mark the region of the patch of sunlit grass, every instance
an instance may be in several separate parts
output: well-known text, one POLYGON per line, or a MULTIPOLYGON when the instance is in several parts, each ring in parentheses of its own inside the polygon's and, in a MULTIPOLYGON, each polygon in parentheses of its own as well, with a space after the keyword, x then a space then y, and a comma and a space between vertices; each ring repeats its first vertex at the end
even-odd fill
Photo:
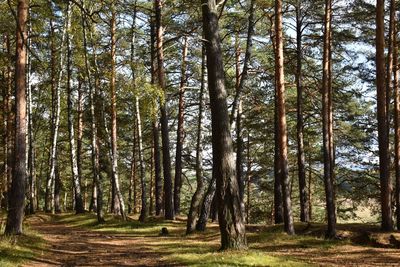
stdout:
POLYGON ((37 233, 32 231, 28 229, 25 229, 25 233, 23 235, 15 236, 4 236, 4 235, 0 237, 0 266, 5 267, 11 267, 18 266, 22 264, 27 261, 32 260, 40 249, 44 247, 44 242, 42 238, 37 233))

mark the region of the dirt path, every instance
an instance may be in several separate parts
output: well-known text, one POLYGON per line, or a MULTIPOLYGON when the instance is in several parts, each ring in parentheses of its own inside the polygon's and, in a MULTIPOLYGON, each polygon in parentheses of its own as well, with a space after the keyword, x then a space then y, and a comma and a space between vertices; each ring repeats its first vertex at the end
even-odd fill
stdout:
POLYGON ((39 256, 26 264, 27 267, 36 266, 172 266, 161 261, 162 255, 149 250, 142 246, 147 241, 142 237, 135 237, 124 235, 108 235, 105 233, 99 233, 79 228, 71 227, 67 225, 50 221, 46 217, 36 216, 29 222, 31 228, 40 233, 44 238, 46 245, 44 249, 38 253, 39 256))

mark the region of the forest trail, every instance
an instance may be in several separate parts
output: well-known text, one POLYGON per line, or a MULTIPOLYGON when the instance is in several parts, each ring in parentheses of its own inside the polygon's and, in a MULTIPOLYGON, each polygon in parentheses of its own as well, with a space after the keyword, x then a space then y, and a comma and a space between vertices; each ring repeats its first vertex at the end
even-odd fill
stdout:
POLYGON ((46 215, 37 215, 29 219, 30 228, 40 233, 45 241, 45 246, 35 259, 23 265, 27 267, 36 266, 133 266, 170 266, 175 265, 162 262, 162 255, 143 246, 147 241, 145 237, 119 234, 108 234, 104 232, 97 232, 77 227, 70 226, 66 224, 49 220, 46 215))

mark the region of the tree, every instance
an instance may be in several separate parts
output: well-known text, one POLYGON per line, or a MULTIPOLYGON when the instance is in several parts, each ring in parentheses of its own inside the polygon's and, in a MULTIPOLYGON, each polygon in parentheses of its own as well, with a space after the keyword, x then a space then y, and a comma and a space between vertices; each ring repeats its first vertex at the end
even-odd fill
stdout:
POLYGON ((201 76, 201 83, 199 97, 199 107, 197 129, 196 156, 196 181, 197 185, 196 190, 192 197, 191 203, 188 216, 186 230, 186 234, 192 233, 195 229, 196 223, 196 219, 198 216, 201 202, 201 198, 204 193, 204 186, 202 156, 203 125, 202 127, 203 119, 204 100, 205 80, 206 63, 205 52, 205 48, 203 44, 202 51, 201 76))
POLYGON ((209 91, 212 121, 212 140, 213 162, 213 175, 216 179, 216 191, 218 202, 218 217, 221 236, 221 249, 242 249, 247 247, 247 243, 243 218, 240 205, 239 188, 236 177, 233 153, 233 149, 227 103, 227 94, 225 89, 224 72, 222 57, 221 43, 218 26, 218 7, 215 0, 202 0, 203 29, 206 42, 206 46, 208 78, 208 87, 209 91))
POLYGON ((278 129, 279 129, 278 143, 279 151, 279 162, 282 190, 284 217, 285 231, 289 234, 294 234, 294 228, 290 192, 290 182, 288 174, 288 159, 287 136, 286 114, 285 103, 285 86, 284 69, 283 40, 282 17, 282 0, 275 0, 275 41, 276 47, 275 70, 276 80, 277 102, 278 129))
POLYGON ((297 147, 298 153, 297 157, 298 173, 299 184, 300 198, 300 220, 303 222, 309 222, 310 219, 308 210, 309 206, 307 194, 306 180, 305 165, 304 142, 304 134, 303 130, 304 126, 303 105, 303 70, 302 63, 303 57, 302 38, 304 27, 303 25, 304 17, 302 9, 302 0, 297 0, 297 3, 295 7, 296 11, 296 56, 297 60, 296 67, 296 77, 297 99, 297 147))
POLYGON ((115 0, 113 0, 111 4, 111 26, 110 30, 111 36, 111 61, 110 84, 111 112, 111 139, 112 161, 112 184, 113 188, 112 197, 112 211, 116 214, 120 214, 124 220, 126 219, 125 208, 123 197, 120 188, 118 168, 118 156, 117 133, 117 118, 116 95, 116 32, 116 19, 115 0))
POLYGON ((376 13, 376 75, 377 97, 377 109, 378 131, 379 153, 380 191, 381 189, 381 211, 382 219, 381 228, 385 231, 390 231, 393 229, 392 220, 391 195, 391 186, 389 164, 388 156, 389 156, 388 124, 387 109, 387 92, 385 84, 385 57, 384 52, 385 48, 384 23, 384 10, 385 0, 377 0, 376 13))
POLYGON ((333 137, 332 126, 333 128, 332 113, 332 65, 331 56, 332 38, 331 26, 332 22, 332 4, 331 0, 325 0, 325 7, 324 30, 323 66, 322 95, 322 108, 323 130, 323 144, 324 166, 324 178, 328 223, 328 227, 326 235, 328 238, 332 238, 336 237, 336 212, 333 179, 334 172, 333 137))
MULTIPOLYGON (((171 162, 169 150, 170 148, 169 136, 168 121, 168 115, 166 101, 167 97, 165 94, 165 99, 161 101, 160 105, 161 119, 160 117, 162 144, 162 151, 164 182, 164 194, 165 218, 169 220, 173 220, 175 216, 174 212, 173 199, 173 192, 171 172, 171 162)), ((155 10, 155 22, 156 46, 157 68, 157 72, 158 84, 161 89, 166 93, 166 86, 164 64, 163 40, 163 36, 164 32, 162 22, 162 0, 155 0, 154 4, 155 10)))
POLYGON ((73 114, 73 100, 71 80, 72 78, 72 49, 70 31, 71 33, 71 23, 72 7, 69 1, 67 7, 67 31, 66 35, 67 45, 67 91, 68 113, 68 130, 69 134, 70 154, 70 160, 72 172, 72 176, 74 188, 74 193, 75 209, 77 214, 84 213, 84 209, 82 196, 81 189, 81 178, 79 174, 77 155, 77 152, 75 142, 74 117, 73 114))
POLYGON ((17 8, 16 45, 15 82, 15 99, 16 103, 15 116, 15 143, 13 176, 9 200, 9 207, 5 231, 5 234, 9 235, 14 234, 22 234, 23 231, 22 226, 24 215, 25 192, 26 174, 26 117, 26 74, 27 52, 27 25, 29 5, 29 0, 19 0, 17 8))
POLYGON ((181 78, 179 92, 178 117, 177 138, 175 168, 174 194, 174 210, 175 214, 180 214, 180 198, 182 183, 182 154, 184 134, 184 123, 185 101, 185 94, 187 77, 186 70, 186 64, 188 48, 188 40, 186 35, 183 42, 182 57, 181 74, 181 78))

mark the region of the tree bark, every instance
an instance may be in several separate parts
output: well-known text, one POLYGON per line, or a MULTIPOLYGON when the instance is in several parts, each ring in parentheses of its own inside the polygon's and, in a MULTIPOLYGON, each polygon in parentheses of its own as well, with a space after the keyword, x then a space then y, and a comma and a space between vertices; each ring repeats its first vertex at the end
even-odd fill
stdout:
POLYGON ((169 150, 170 148, 169 136, 168 123, 168 117, 167 106, 166 102, 167 96, 166 86, 164 65, 163 42, 163 32, 164 30, 162 24, 162 0, 155 0, 155 16, 156 28, 155 26, 156 36, 157 66, 158 82, 159 86, 163 89, 165 94, 164 101, 161 101, 160 105, 161 117, 160 121, 161 125, 162 143, 163 162, 164 184, 164 193, 165 219, 169 220, 173 220, 175 216, 174 212, 173 199, 173 192, 171 172, 171 162, 169 150))
POLYGON ((182 52, 181 74, 181 78, 179 92, 179 101, 177 134, 177 138, 175 164, 175 170, 174 193, 174 210, 175 214, 180 214, 180 198, 182 183, 182 153, 184 138, 184 123, 185 101, 185 95, 187 79, 186 68, 186 64, 188 49, 188 43, 187 36, 184 37, 182 52))
POLYGON ((15 77, 15 99, 16 103, 15 114, 15 144, 13 176, 9 199, 9 206, 5 231, 5 234, 9 235, 14 234, 22 234, 22 226, 24 215, 25 189, 26 175, 26 144, 25 140, 26 132, 26 84, 27 36, 27 23, 29 4, 29 0, 19 0, 17 10, 16 50, 15 77))
POLYGON ((236 176, 230 125, 227 102, 227 94, 224 83, 224 68, 222 58, 221 42, 219 34, 218 21, 218 12, 215 0, 202 0, 203 28, 206 41, 208 81, 212 119, 212 136, 213 158, 213 175, 216 179, 216 192, 218 201, 219 225, 221 236, 221 250, 232 249, 243 249, 247 247, 247 243, 243 218, 240 205, 239 188, 236 176))
POLYGON ((205 49, 204 44, 202 50, 201 86, 199 96, 199 108, 197 129, 196 158, 196 181, 197 185, 196 190, 192 198, 188 216, 186 230, 186 234, 190 234, 195 230, 196 224, 196 219, 199 213, 199 207, 201 202, 201 198, 204 193, 203 165, 202 164, 202 147, 203 133, 202 129, 204 100, 205 80, 206 62, 205 53, 205 49))
POLYGON ((283 201, 284 219, 285 231, 291 235, 295 233, 294 228, 290 192, 290 181, 288 171, 288 159, 287 136, 286 111, 285 104, 285 87, 284 68, 283 45, 282 13, 282 0, 275 0, 275 40, 276 48, 275 71, 276 81, 278 116, 278 122, 279 134, 278 138, 279 152, 279 163, 281 171, 281 177, 283 201))

